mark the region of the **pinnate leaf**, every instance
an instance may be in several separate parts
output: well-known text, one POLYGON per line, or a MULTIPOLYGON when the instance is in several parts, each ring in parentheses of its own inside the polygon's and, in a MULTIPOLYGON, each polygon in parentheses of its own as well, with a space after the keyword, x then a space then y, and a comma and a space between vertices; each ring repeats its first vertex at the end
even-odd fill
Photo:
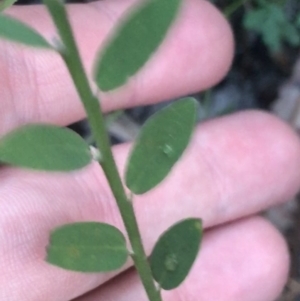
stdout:
POLYGON ((170 290, 179 286, 187 276, 194 262, 199 251, 202 238, 202 223, 200 219, 196 218, 190 218, 179 222, 171 227, 160 236, 152 252, 150 259, 150 265, 154 279, 159 283, 160 287, 166 290, 170 290))
POLYGON ((68 224, 56 229, 51 233, 50 242, 47 248, 47 262, 65 269, 83 272, 105 272, 115 270, 121 268, 125 263, 128 257, 128 253, 124 236, 118 229, 108 224, 95 222, 81 222, 79 223, 68 224))
POLYGON ((81 137, 70 129, 57 127, 59 126, 41 124, 30 124, 16 129, 9 133, 0 140, 0 162, 20 167, 50 171, 69 171, 82 168, 91 162, 91 155, 89 147, 81 137))
POLYGON ((37 32, 33 29, 25 24, 15 19, 5 15, 0 14, 0 37, 19 43, 24 44, 28 46, 53 49, 51 45, 37 32))
POLYGON ((125 175, 125 181, 128 188, 135 194, 141 194, 147 192, 161 182, 165 178, 184 151, 190 140, 196 120, 197 104, 196 100, 192 98, 185 98, 170 105, 154 115, 145 123, 134 145, 130 156, 127 163, 127 167, 125 175))
POLYGON ((182 0, 149 0, 144 3, 136 10, 115 30, 113 35, 108 44, 100 54, 95 66, 95 80, 98 86, 102 91, 106 91, 114 89, 126 83, 129 77, 133 76, 148 60, 150 57, 159 46, 163 40, 168 30, 176 16, 182 0))

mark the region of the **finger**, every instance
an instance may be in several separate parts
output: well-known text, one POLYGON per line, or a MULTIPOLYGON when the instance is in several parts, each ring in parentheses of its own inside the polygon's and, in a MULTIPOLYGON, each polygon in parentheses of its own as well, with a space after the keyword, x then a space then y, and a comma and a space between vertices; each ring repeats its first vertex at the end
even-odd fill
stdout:
MULTIPOLYGON (((179 96, 204 89, 218 82, 228 70, 232 58, 233 48, 232 35, 227 23, 221 15, 208 1, 186 0, 174 25, 162 46, 137 77, 123 88, 102 97, 101 103, 105 111, 156 102, 161 100, 179 96)), ((74 87, 63 63, 58 56, 49 51, 33 50, 7 42, 0 42, 0 68, 1 83, 0 91, 2 116, 0 130, 4 132, 17 125, 30 122, 50 122, 65 125, 83 118, 84 112, 74 87)), ((98 49, 109 32, 117 22, 120 16, 132 5, 133 1, 108 0, 82 5, 69 5, 69 11, 72 24, 88 74, 92 73, 92 67, 94 58, 98 49)), ((29 24, 38 30, 46 37, 51 40, 55 35, 54 27, 45 9, 40 6, 14 7, 8 12, 13 16, 29 24)))
MULTIPOLYGON (((191 272, 181 286, 171 291, 162 291, 163 301, 178 301, 183 300, 196 301, 200 300, 205 301, 217 300, 228 301, 274 301, 281 291, 287 279, 289 260, 287 248, 283 239, 275 229, 263 219, 256 217, 252 217, 210 230, 205 234, 201 249, 191 272)), ((138 300, 142 301, 147 300, 144 289, 136 272, 131 270, 123 274, 87 295, 80 297, 75 301, 87 301, 108 300, 121 301, 138 300)))
MULTIPOLYGON (((288 199, 296 193, 300 185, 300 149, 298 137, 284 124, 271 115, 259 112, 245 112, 209 121, 199 126, 187 151, 179 163, 174 168, 171 175, 156 190, 134 200, 135 207, 146 249, 148 254, 160 234, 168 227, 180 219, 193 216, 203 218, 206 227, 215 225, 248 215, 288 199)), ((19 300, 21 296, 26 296, 25 301, 46 300, 50 296, 57 301, 65 301, 80 295, 111 278, 113 274, 96 274, 88 275, 68 272, 51 266, 44 262, 46 246, 48 242, 50 230, 65 223, 88 220, 107 222, 125 231, 114 201, 98 165, 96 164, 79 172, 68 174, 51 174, 32 173, 8 169, 0 174, 0 211, 1 215, 0 239, 2 246, 0 250, 0 266, 1 270, 0 283, 15 283, 13 292, 0 289, 0 295, 6 292, 11 301, 19 300), (36 283, 40 283, 39 290, 35 289, 36 283)), ((128 146, 115 148, 115 155, 122 171, 128 152, 128 146)))
MULTIPOLYGON (((212 226, 261 211, 267 207, 289 200, 299 191, 300 183, 300 144, 299 137, 284 123, 273 116, 259 111, 248 111, 212 120, 204 123, 199 126, 183 158, 176 164, 171 173, 157 188, 142 196, 135 196, 135 207, 139 217, 139 222, 147 237, 152 236, 151 245, 157 238, 150 226, 153 222, 153 216, 157 216, 158 212, 163 218, 155 221, 155 228, 161 232, 165 229, 167 220, 169 225, 174 223, 178 220, 192 215, 201 216, 206 227, 212 226)), ((123 174, 129 146, 117 146, 116 158, 123 174)))

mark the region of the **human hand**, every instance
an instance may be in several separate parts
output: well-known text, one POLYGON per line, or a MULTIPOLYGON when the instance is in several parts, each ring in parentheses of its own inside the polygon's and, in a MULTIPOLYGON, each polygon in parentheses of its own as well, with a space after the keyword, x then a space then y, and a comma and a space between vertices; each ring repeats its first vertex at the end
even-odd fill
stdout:
MULTIPOLYGON (((169 226, 180 219, 191 216, 203 218, 207 230, 198 259, 186 281, 178 289, 163 293, 164 300, 273 301, 284 285, 288 268, 288 255, 284 241, 272 226, 254 214, 267 207, 287 200, 296 193, 300 185, 300 148, 298 137, 284 124, 268 114, 253 111, 240 113, 206 122, 197 128, 190 146, 169 177, 156 189, 144 196, 135 197, 134 203, 146 248, 149 253, 158 236, 169 226)), ((26 171, 8 167, 2 168, 0 172, 0 300, 19 301, 68 301, 75 298, 79 301, 114 300, 146 300, 145 294, 136 274, 128 262, 126 273, 86 274, 66 271, 50 265, 44 261, 50 231, 56 227, 70 222, 91 220, 107 222, 124 230, 115 204, 99 165, 95 163, 85 169, 67 174, 26 171), (92 293, 85 293, 97 287, 92 293)), ((187 0, 178 19, 162 47, 140 74, 125 87, 113 93, 102 95, 102 106, 105 111, 137 105, 152 103, 204 89, 218 82, 228 70, 232 56, 232 36, 227 24, 221 16, 207 1, 187 0)), ((65 125, 84 117, 83 110, 67 72, 60 59, 53 53, 29 49, 7 42, 1 42, 0 60, 2 116, 0 130, 2 135, 13 128, 29 122, 48 122, 65 125)), ((100 40, 104 37, 116 19, 129 5, 129 1, 108 0, 110 1, 70 6, 70 15, 87 69, 89 70, 100 40)), ((36 28, 48 38, 54 37, 54 29, 44 8, 36 5, 29 8, 15 7, 8 12, 36 28)), ((114 148, 116 159, 122 171, 130 145, 122 145, 114 148)))

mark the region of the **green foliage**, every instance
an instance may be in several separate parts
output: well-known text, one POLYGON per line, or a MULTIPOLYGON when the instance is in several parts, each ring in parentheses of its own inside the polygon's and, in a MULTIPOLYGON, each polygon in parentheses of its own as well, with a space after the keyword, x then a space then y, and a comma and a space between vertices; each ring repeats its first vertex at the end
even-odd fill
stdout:
POLYGON ((0 12, 1 12, 10 7, 18 0, 0 0, 0 12))
POLYGON ((166 290, 170 290, 179 286, 187 276, 195 260, 199 250, 202 238, 202 223, 200 219, 196 218, 189 218, 175 224, 162 234, 155 246, 150 257, 150 264, 154 279, 159 283, 160 287, 166 290))
POLYGON ((296 19, 295 24, 298 29, 300 29, 300 11, 296 19))
POLYGON ((0 37, 19 43, 34 47, 45 48, 52 49, 52 46, 37 32, 33 29, 28 26, 17 20, 2 14, 0 14, 0 37))
POLYGON ((159 46, 163 40, 179 9, 182 0, 149 0, 144 3, 136 10, 114 31, 114 35, 106 47, 101 53, 95 67, 95 80, 101 90, 106 91, 114 89, 126 83, 129 77, 133 76, 148 60, 153 53, 159 46))
POLYGON ((69 270, 85 272, 105 272, 115 270, 121 268, 125 263, 128 257, 128 253, 124 236, 118 229, 108 224, 93 222, 83 222, 79 223, 68 224, 56 229, 51 233, 49 246, 47 248, 47 261, 52 264, 69 270))
POLYGON ((189 143, 196 119, 197 103, 193 98, 185 98, 170 105, 154 115, 145 123, 134 145, 130 156, 128 160, 125 176, 126 185, 134 194, 141 194, 147 192, 161 182, 167 175, 178 160, 189 143))
POLYGON ((71 130, 52 125, 38 124, 31 124, 14 130, 9 133, 0 140, 0 162, 26 168, 50 171, 69 171, 81 168, 85 166, 91 162, 91 156, 88 145, 85 142, 81 137, 71 130))
POLYGON ((253 30, 261 34, 262 38, 264 42, 271 52, 276 52, 280 50, 283 42, 286 42, 293 46, 300 46, 300 32, 295 24, 288 19, 286 14, 285 14, 283 6, 278 3, 275 3, 263 1, 259 1, 259 4, 257 8, 249 11, 246 15, 244 19, 244 26, 249 30, 253 30))

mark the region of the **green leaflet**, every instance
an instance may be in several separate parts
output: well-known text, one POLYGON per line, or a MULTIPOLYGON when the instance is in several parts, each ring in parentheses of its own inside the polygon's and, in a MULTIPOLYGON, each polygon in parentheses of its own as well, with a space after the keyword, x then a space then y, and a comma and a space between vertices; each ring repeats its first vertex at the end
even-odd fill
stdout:
POLYGON ((0 12, 1 12, 13 5, 17 0, 0 0, 0 12))
POLYGON ((53 49, 51 45, 37 32, 25 24, 17 20, 5 15, 0 14, 0 37, 19 43, 34 47, 43 48, 53 49))
POLYGON ((170 105, 154 115, 145 123, 134 145, 130 156, 127 163, 127 167, 125 175, 125 181, 128 188, 135 194, 141 194, 147 192, 161 182, 168 174, 174 165, 178 160, 186 148, 189 142, 195 125, 197 108, 197 102, 192 98, 185 98, 170 105))
POLYGON ((126 262, 128 255, 125 239, 122 233, 116 228, 108 224, 93 222, 82 222, 78 223, 68 224, 56 229, 51 233, 49 246, 47 248, 47 262, 65 269, 83 272, 105 272, 115 270, 121 268, 126 262))
POLYGON ((21 167, 49 171, 69 171, 82 168, 91 162, 91 156, 89 147, 81 137, 70 129, 57 127, 59 126, 41 124, 30 124, 16 129, 9 133, 0 140, 0 162, 21 167))
POLYGON ((158 240, 152 252, 150 259, 150 265, 154 279, 160 284, 160 287, 166 290, 170 290, 179 286, 187 276, 195 260, 199 250, 202 238, 202 223, 200 219, 196 218, 189 218, 175 224, 162 234, 158 240))
POLYGON ((100 54, 95 65, 95 80, 98 86, 102 91, 106 91, 114 89, 126 83, 129 77, 133 76, 149 59, 162 42, 168 30, 175 18, 179 9, 182 0, 149 0, 144 3, 127 18, 115 31, 108 44, 100 54))

